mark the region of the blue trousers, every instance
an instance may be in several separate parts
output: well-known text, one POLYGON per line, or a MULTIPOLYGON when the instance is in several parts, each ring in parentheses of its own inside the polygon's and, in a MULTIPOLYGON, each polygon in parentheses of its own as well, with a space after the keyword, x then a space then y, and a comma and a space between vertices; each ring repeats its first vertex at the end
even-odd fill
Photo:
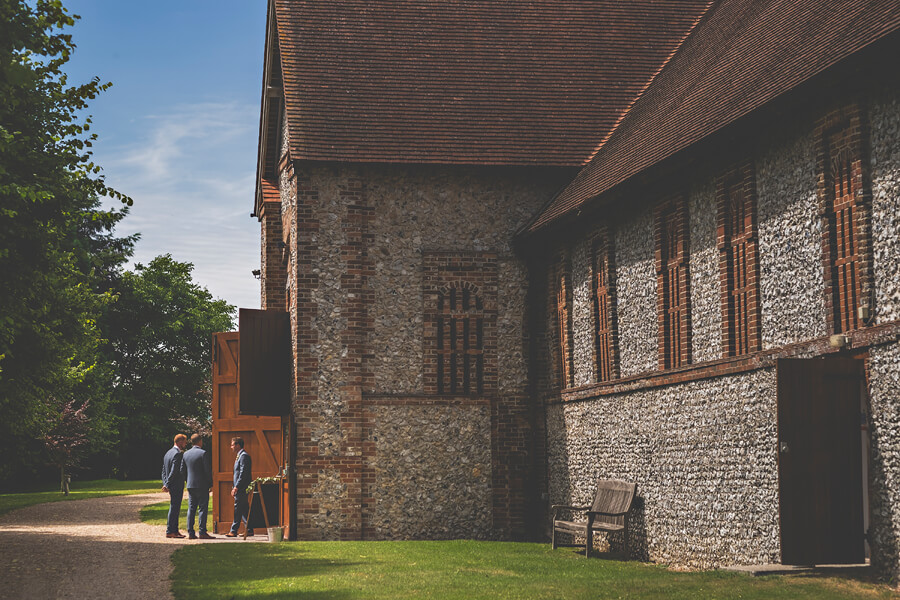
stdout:
POLYGON ((194 528, 195 518, 199 512, 199 533, 203 534, 207 532, 207 519, 209 499, 209 489, 199 488, 188 488, 188 500, 187 529, 190 534, 194 534, 194 528))
POLYGON ((170 505, 168 513, 166 533, 178 533, 178 525, 184 489, 183 485, 177 488, 169 487, 170 505))
MULTIPOLYGON (((248 497, 246 492, 241 491, 236 494, 234 498, 234 519, 231 528, 232 533, 237 534, 242 520, 246 525, 249 509, 248 497)), ((248 533, 252 532, 252 529, 247 528, 248 533)))

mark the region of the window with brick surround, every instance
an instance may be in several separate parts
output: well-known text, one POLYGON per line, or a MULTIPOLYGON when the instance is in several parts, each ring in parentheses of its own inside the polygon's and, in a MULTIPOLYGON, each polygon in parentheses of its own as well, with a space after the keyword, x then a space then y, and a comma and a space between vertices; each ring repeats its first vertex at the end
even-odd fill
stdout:
POLYGON ((603 227, 595 236, 592 245, 592 289, 595 329, 595 346, 594 351, 596 381, 608 381, 618 377, 618 352, 615 301, 615 274, 614 251, 607 228, 603 227))
POLYGON ((469 396, 495 393, 497 388, 497 256, 492 253, 468 252, 425 252, 423 258, 424 339, 424 390, 426 394, 469 396))
POLYGON ((437 377, 438 393, 468 395, 483 393, 484 383, 484 323, 483 304, 476 287, 464 282, 459 284, 452 285, 439 292, 437 302, 437 377))
POLYGON ((690 327, 689 268, 687 207, 683 196, 677 196, 661 202, 656 208, 656 259, 658 294, 658 316, 659 332, 658 337, 659 365, 661 369, 675 368, 691 362, 690 327))
POLYGON ((567 258, 563 258, 559 262, 556 274, 556 300, 557 336, 559 363, 559 377, 560 387, 565 388, 574 386, 574 354, 572 325, 572 300, 570 280, 570 265, 567 258))
POLYGON ((721 310, 723 318, 723 351, 726 356, 735 356, 757 351, 761 348, 760 331, 758 253, 755 177, 752 163, 748 161, 724 173, 717 181, 717 232, 720 260, 721 310))
POLYGON ((827 115, 822 121, 818 138, 819 192, 824 228, 823 244, 827 313, 830 331, 837 333, 864 327, 873 310, 873 286, 869 242, 870 210, 870 189, 867 183, 868 165, 862 141, 865 137, 865 124, 858 106, 852 105, 827 115))

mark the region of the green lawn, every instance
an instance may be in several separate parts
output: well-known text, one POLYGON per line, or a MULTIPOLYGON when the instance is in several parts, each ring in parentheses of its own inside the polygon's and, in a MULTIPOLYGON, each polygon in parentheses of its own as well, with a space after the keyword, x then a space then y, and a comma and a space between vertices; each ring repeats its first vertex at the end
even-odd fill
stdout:
POLYGON ((152 480, 146 481, 123 481, 108 479, 91 481, 75 482, 71 484, 70 494, 66 496, 58 491, 58 486, 49 486, 43 490, 18 493, 12 493, 0 494, 0 515, 16 509, 41 503, 83 499, 99 497, 157 492, 161 489, 161 482, 152 480))
MULTIPOLYGON (((143 507, 140 512, 140 517, 142 522, 152 525, 166 525, 169 506, 169 501, 148 505, 143 507)), ((179 526, 186 526, 188 503, 187 496, 185 496, 181 507, 179 522, 179 526)))
POLYGON ((247 543, 195 545, 179 549, 174 556, 173 588, 177 599, 201 600, 205 598, 310 598, 318 600, 335 600, 355 598, 395 600, 429 598, 470 600, 477 599, 561 599, 643 598, 676 599, 783 599, 898 598, 887 586, 847 578, 791 575, 754 578, 746 575, 717 572, 672 572, 660 566, 602 558, 584 558, 571 549, 550 550, 549 545, 467 541, 417 542, 293 542, 278 544, 247 543))

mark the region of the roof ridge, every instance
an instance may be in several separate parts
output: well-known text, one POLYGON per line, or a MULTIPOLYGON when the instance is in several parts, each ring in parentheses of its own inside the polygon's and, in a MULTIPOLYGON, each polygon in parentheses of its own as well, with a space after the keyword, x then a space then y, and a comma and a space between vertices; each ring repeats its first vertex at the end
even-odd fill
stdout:
POLYGON ((696 30, 699 25, 707 16, 712 11, 713 7, 720 5, 720 0, 710 0, 707 7, 695 21, 687 31, 680 41, 676 44, 669 56, 661 63, 659 67, 650 77, 642 88, 620 114, 614 123, 595 148, 582 164, 582 166, 589 164, 609 140, 622 122, 641 97, 643 96, 667 65, 669 65, 676 55, 682 49, 686 42, 696 30))

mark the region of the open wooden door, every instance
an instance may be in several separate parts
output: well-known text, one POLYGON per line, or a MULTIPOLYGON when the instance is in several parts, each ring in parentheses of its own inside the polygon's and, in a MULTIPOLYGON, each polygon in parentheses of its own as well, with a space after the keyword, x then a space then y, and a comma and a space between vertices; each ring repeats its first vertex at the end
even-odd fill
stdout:
MULTIPOLYGON (((275 476, 282 470, 283 452, 282 417, 239 415, 239 385, 240 345, 238 331, 213 334, 213 386, 212 409, 213 423, 212 444, 213 478, 213 527, 215 532, 222 534, 229 530, 234 517, 232 491, 234 455, 230 448, 231 437, 242 437, 245 442, 245 449, 251 456, 253 477, 275 476)), ((271 525, 286 524, 278 514, 270 515, 271 525)))
POLYGON ((862 464, 860 421, 860 397, 864 378, 862 361, 847 357, 828 357, 813 359, 781 359, 777 361, 777 384, 780 506, 782 563, 794 565, 837 564, 859 564, 865 561, 862 464))

